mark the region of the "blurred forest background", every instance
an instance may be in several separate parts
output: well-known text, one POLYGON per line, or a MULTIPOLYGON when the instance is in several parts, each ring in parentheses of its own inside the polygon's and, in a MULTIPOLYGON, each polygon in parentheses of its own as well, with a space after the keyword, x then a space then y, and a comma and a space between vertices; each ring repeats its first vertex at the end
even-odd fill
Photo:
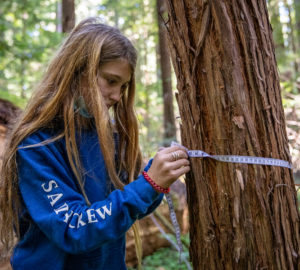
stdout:
MULTIPOLYGON (((178 129, 180 121, 178 110, 175 99, 167 99, 162 86, 167 84, 176 93, 176 79, 172 70, 166 73, 163 66, 168 58, 166 41, 162 42, 162 34, 159 30, 159 22, 161 18, 157 14, 157 5, 162 12, 161 0, 0 0, 0 98, 10 101, 19 108, 24 108, 35 86, 41 77, 53 55, 66 36, 65 21, 65 15, 70 21, 70 14, 74 14, 76 23, 87 17, 97 16, 105 23, 119 28, 133 42, 139 53, 136 76, 137 86, 136 109, 140 123, 140 140, 143 154, 146 159, 152 156, 160 146, 165 145, 171 140, 180 137, 178 129), (176 129, 168 127, 169 123, 165 123, 167 113, 165 107, 167 102, 172 111, 169 120, 176 129), (64 13, 62 6, 64 2, 64 13)), ((300 185, 300 0, 267 0, 270 20, 273 30, 277 61, 281 84, 283 105, 285 110, 287 129, 295 175, 295 181, 300 185)), ((161 256, 165 259, 170 256, 169 264, 177 265, 176 255, 172 254, 158 253, 157 257, 161 256)), ((148 260, 149 269, 158 269, 157 266, 150 267, 157 260, 153 258, 148 260)), ((165 268, 169 269, 182 269, 180 268, 165 268)))

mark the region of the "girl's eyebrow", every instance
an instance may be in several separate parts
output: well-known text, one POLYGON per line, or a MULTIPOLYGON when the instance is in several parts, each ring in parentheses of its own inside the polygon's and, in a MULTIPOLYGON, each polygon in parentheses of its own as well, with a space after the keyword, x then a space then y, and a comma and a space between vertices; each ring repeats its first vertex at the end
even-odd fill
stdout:
POLYGON ((113 77, 120 80, 122 79, 122 77, 116 74, 104 72, 101 73, 105 76, 108 76, 113 77))
MULTIPOLYGON (((112 77, 120 81, 121 81, 125 80, 120 76, 117 74, 106 72, 101 72, 99 73, 103 75, 101 76, 112 77)), ((129 80, 124 83, 128 83, 131 81, 129 80)))

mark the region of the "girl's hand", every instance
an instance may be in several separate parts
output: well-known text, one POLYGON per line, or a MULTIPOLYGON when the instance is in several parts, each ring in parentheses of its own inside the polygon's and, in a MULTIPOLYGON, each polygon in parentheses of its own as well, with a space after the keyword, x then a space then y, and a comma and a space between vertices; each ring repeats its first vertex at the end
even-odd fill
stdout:
POLYGON ((167 188, 182 175, 190 171, 190 163, 188 159, 187 151, 183 148, 178 146, 169 147, 160 149, 154 157, 152 164, 150 168, 147 173, 152 180, 158 185, 164 188, 167 188))

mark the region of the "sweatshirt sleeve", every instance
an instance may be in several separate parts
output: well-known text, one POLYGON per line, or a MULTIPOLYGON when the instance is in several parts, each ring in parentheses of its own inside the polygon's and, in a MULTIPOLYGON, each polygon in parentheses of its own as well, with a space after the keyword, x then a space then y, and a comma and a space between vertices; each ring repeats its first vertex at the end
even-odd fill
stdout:
MULTIPOLYGON (((148 209, 146 213, 139 215, 138 219, 141 219, 153 212, 160 204, 163 199, 164 195, 165 194, 161 193, 159 195, 148 209)), ((151 158, 146 166, 145 165, 144 171, 148 172, 148 171, 150 168, 152 164, 153 160, 153 158, 151 158)))
MULTIPOLYGON (((17 160, 20 192, 26 207, 32 219, 44 234, 60 248, 66 252, 74 254, 85 252, 96 248, 107 242, 115 240, 123 236, 126 232, 137 219, 146 215, 156 207, 160 202, 162 198, 141 175, 133 182, 125 186, 123 191, 119 190, 112 191, 106 199, 96 202, 89 206, 85 202, 84 198, 78 190, 76 186, 76 181, 70 169, 62 159, 59 150, 47 145, 28 148, 20 148, 17 153, 17 160)), ((33 144, 37 142, 29 140, 29 144, 33 144)))

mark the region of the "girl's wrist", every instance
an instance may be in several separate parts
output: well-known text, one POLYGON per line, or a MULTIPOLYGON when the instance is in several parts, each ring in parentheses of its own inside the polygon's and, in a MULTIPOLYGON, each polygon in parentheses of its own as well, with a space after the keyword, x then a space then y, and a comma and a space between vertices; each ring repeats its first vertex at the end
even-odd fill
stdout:
POLYGON ((142 172, 142 173, 147 182, 158 192, 160 193, 164 193, 166 194, 170 192, 170 188, 164 188, 155 183, 151 177, 149 177, 148 173, 145 171, 142 172))

